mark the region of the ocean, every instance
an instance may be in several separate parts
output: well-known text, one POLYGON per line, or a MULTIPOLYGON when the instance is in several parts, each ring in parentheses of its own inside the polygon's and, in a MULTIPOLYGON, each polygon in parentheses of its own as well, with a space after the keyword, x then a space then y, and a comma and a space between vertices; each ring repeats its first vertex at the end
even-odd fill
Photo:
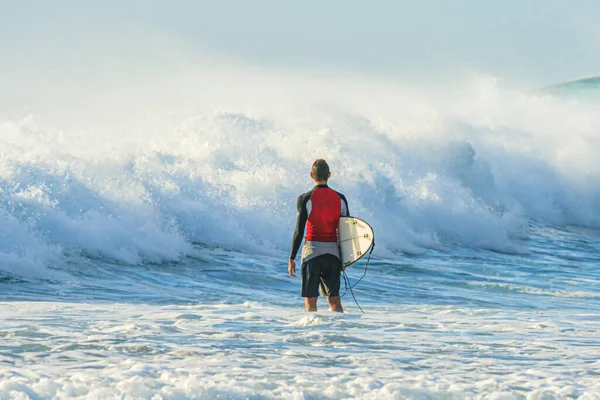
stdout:
MULTIPOLYGON (((241 97, 215 91, 220 104, 198 103, 162 116, 136 103, 139 119, 122 124, 112 121, 114 114, 98 115, 94 123, 60 124, 70 119, 62 101, 56 100, 66 116, 52 118, 52 111, 0 119, 0 399, 90 398, 153 399, 407 399, 552 399, 557 398, 600 399, 600 118, 597 97, 511 88, 488 76, 451 90, 407 89, 398 84, 337 81, 326 86, 277 78, 276 85, 258 79, 240 89, 235 81, 227 91, 246 93, 241 97), (326 158, 332 169, 331 187, 347 195, 351 214, 370 222, 378 240, 365 277, 353 290, 363 315, 349 292, 342 298, 345 314, 330 313, 321 298, 318 313, 304 313, 299 280, 287 276, 287 262, 296 215, 296 196, 311 188, 310 166, 315 158, 326 158)), ((364 274, 365 260, 347 269, 352 283, 364 274)), ((93 106, 71 103, 71 113, 80 116, 80 108, 93 106)))

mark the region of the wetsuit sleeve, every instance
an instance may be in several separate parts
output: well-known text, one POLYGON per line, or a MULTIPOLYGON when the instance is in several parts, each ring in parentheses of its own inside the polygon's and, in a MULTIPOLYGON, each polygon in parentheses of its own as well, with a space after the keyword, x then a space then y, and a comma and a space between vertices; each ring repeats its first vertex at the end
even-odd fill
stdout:
POLYGON ((293 237, 292 245, 292 249, 290 255, 290 259, 295 259, 301 245, 303 236, 304 236, 305 227, 308 217, 308 213, 306 207, 305 200, 304 196, 299 196, 297 202, 297 210, 298 210, 296 226, 293 237))
POLYGON ((341 216, 344 217, 348 217, 350 216, 348 204, 346 197, 343 194, 339 193, 341 200, 342 205, 341 210, 341 216))

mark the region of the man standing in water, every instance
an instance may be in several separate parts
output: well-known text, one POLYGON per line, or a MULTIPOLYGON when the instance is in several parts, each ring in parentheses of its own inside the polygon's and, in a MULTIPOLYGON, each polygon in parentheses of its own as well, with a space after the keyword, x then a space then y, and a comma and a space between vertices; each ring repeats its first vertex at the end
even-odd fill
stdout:
POLYGON ((331 311, 343 312, 339 291, 342 268, 338 244, 337 229, 340 217, 349 215, 348 203, 344 195, 335 191, 328 187, 327 182, 332 175, 326 160, 318 159, 313 163, 310 175, 315 184, 314 188, 308 192, 299 196, 297 202, 298 217, 294 234, 288 269, 289 275, 296 278, 296 266, 295 259, 301 244, 306 226, 306 240, 303 247, 302 256, 301 278, 302 282, 302 296, 305 300, 305 311, 317 311, 317 302, 320 287, 323 295, 327 298, 331 311))

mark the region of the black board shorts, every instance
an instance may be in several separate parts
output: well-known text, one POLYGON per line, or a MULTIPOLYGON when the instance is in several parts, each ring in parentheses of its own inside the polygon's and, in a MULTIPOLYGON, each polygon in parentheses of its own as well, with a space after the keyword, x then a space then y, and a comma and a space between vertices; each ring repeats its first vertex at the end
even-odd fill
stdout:
POLYGON ((307 261, 303 263, 301 271, 302 275, 302 297, 319 297, 319 286, 324 297, 339 296, 340 288, 341 266, 341 262, 339 258, 330 254, 323 254, 307 261))

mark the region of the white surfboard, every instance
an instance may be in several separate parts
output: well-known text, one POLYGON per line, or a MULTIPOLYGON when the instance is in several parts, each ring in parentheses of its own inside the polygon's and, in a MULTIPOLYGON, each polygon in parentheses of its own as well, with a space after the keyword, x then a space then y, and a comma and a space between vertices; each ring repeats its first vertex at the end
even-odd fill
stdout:
POLYGON ((374 245, 374 232, 370 225, 365 221, 354 217, 341 217, 339 221, 338 230, 338 239, 342 264, 342 270, 359 260, 370 251, 374 245))

